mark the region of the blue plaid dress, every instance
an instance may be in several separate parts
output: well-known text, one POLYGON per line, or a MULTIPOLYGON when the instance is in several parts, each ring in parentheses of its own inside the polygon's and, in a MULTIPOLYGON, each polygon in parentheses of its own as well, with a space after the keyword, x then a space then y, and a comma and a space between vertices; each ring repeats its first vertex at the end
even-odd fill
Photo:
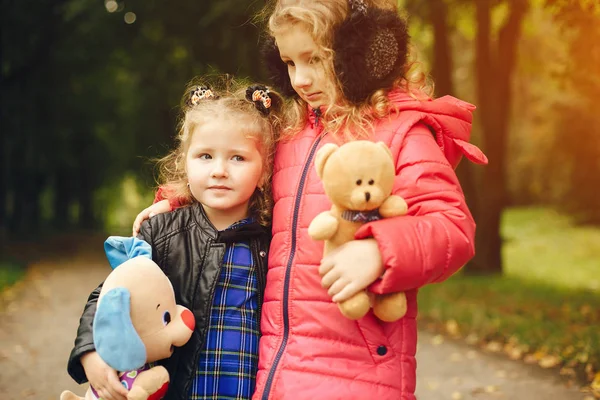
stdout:
MULTIPOLYGON (((216 286, 207 334, 205 349, 201 352, 195 377, 191 387, 190 399, 250 399, 255 389, 255 381, 258 365, 258 345, 259 337, 258 314, 258 292, 257 267, 248 244, 244 242, 228 244, 224 257, 218 282, 216 286)), ((250 219, 245 219, 229 227, 228 230, 251 221, 250 219)))

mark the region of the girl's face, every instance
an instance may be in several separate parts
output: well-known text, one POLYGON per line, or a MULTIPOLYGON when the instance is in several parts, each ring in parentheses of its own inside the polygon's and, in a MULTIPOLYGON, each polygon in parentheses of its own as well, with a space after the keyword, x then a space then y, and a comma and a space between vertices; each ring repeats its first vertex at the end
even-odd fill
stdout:
POLYGON ((202 203, 209 218, 219 230, 248 216, 248 203, 255 190, 259 186, 263 172, 263 157, 257 146, 257 141, 247 135, 247 121, 241 120, 234 121, 230 119, 214 118, 204 124, 197 126, 193 132, 186 158, 186 170, 191 193, 196 200, 202 203), (216 221, 223 221, 224 217, 227 221, 226 225, 219 227, 216 221))
POLYGON ((281 59, 288 67, 288 71, 292 86, 298 95, 313 108, 330 104, 331 100, 329 95, 332 85, 332 81, 328 78, 322 61, 319 57, 319 47, 305 27, 301 23, 297 23, 284 30, 274 36, 279 50, 281 59))

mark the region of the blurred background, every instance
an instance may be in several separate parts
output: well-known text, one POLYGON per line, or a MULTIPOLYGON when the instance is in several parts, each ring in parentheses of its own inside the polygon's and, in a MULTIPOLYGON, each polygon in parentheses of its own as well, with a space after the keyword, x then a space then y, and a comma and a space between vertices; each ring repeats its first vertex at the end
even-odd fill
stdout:
MULTIPOLYGON (((408 17, 417 55, 436 83, 436 96, 453 95, 477 105, 473 141, 487 153, 491 164, 484 168, 462 163, 458 171, 468 202, 478 222, 477 257, 444 285, 431 285, 420 291, 421 326, 543 367, 559 369, 562 375, 600 392, 600 130, 600 114, 595 103, 600 97, 600 2, 596 0, 398 0, 408 17)), ((94 238, 101 251, 101 238, 111 234, 129 235, 134 215, 151 203, 156 186, 153 160, 170 149, 176 130, 177 108, 184 85, 194 76, 218 72, 260 80, 265 78, 257 48, 260 29, 253 18, 265 3, 257 0, 180 0, 173 2, 150 0, 1 0, 0 111, 0 289, 9 294, 27 271, 28 266, 76 239, 94 238)))

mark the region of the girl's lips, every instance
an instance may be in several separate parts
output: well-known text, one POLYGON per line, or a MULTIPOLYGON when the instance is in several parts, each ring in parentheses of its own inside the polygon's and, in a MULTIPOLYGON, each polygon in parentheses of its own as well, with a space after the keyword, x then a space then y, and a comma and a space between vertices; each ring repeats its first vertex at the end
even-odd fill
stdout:
POLYGON ((317 99, 321 94, 321 92, 317 92, 313 93, 305 95, 306 99, 310 101, 317 99))
POLYGON ((223 190, 221 191, 232 190, 228 187, 224 186, 212 186, 210 187, 209 188, 209 189, 214 190, 223 190))

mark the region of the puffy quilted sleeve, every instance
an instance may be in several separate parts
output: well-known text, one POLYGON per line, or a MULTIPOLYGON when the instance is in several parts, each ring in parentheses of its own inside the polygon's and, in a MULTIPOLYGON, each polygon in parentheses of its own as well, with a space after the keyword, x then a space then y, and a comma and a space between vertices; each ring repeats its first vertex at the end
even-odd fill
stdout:
POLYGON ((409 130, 400 145, 396 165, 396 173, 394 193, 404 198, 408 205, 408 214, 404 216, 379 220, 366 224, 356 233, 355 238, 360 239, 372 237, 376 239, 386 269, 381 279, 371 285, 370 290, 376 293, 385 293, 408 290, 420 287, 428 283, 442 281, 462 267, 474 254, 474 245, 475 223, 467 207, 462 191, 454 171, 437 144, 431 132, 422 124, 418 124, 409 130))

